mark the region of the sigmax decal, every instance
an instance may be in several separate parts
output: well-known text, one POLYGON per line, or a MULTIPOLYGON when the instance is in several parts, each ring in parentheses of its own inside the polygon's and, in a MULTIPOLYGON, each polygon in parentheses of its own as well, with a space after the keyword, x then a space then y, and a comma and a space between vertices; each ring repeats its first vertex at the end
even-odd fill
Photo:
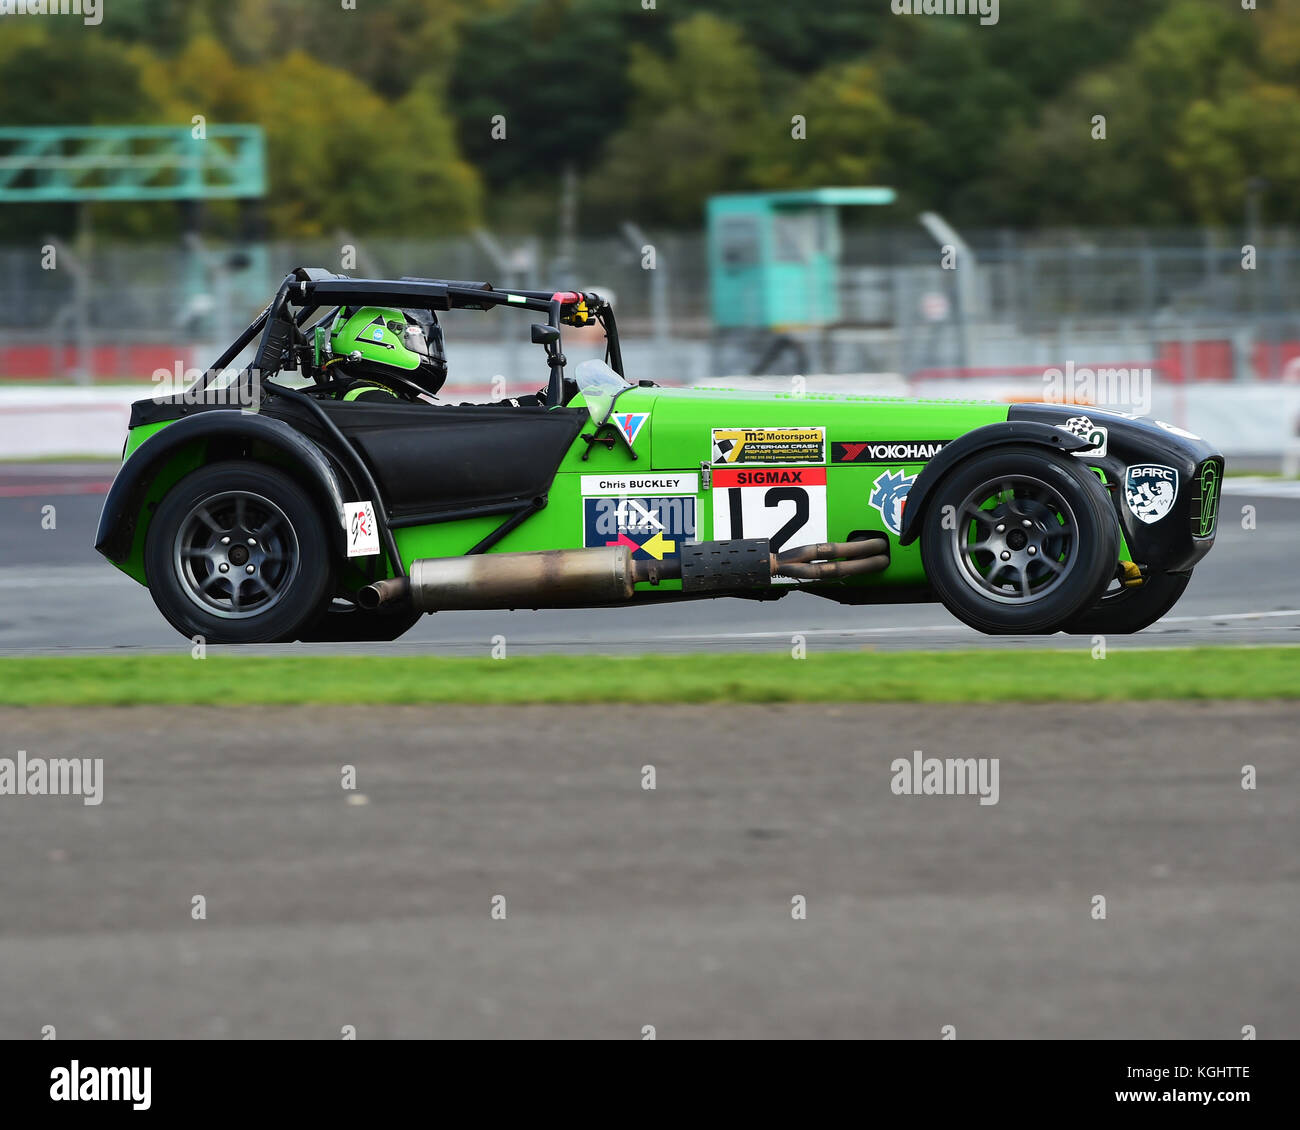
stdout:
MULTIPOLYGON (((787 468, 755 470, 722 469, 713 473, 713 527, 715 539, 768 538, 772 552, 827 541, 827 471, 823 468, 787 468)), ((784 582, 789 579, 774 578, 773 583, 784 582)))
POLYGON ((821 427, 799 427, 795 428, 712 428, 712 462, 716 465, 757 464, 814 464, 825 465, 825 429, 821 427))

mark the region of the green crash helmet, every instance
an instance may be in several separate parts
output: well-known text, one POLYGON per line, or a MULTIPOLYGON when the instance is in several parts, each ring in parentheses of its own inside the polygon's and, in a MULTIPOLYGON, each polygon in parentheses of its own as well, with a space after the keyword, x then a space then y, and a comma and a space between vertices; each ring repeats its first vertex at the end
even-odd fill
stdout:
MULTIPOLYGON (((369 381, 397 390, 413 384, 428 395, 435 395, 446 381, 447 367, 441 341, 441 331, 434 319, 429 336, 415 319, 400 309, 368 306, 354 309, 340 307, 329 329, 328 348, 333 357, 328 362, 330 374, 369 381)), ((324 364, 320 349, 322 334, 317 334, 317 365, 324 364)))

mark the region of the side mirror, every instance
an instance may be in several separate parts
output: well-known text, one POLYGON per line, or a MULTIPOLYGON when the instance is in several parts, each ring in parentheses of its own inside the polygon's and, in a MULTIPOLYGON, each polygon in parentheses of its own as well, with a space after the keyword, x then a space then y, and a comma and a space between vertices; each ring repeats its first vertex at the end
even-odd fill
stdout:
POLYGON ((531 339, 533 344, 549 346, 559 341, 560 335, 558 328, 545 324, 536 323, 531 325, 531 339))

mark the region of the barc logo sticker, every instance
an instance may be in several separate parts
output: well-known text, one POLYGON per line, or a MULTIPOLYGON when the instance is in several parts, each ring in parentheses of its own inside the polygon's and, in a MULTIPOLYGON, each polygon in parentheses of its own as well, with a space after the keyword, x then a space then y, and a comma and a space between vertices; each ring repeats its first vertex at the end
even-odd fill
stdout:
POLYGON ((1125 477, 1125 494, 1127 505, 1136 518, 1146 524, 1157 523, 1169 514, 1176 500, 1178 491, 1178 474, 1176 469, 1162 465, 1143 464, 1128 467, 1125 477))
POLYGON ((885 528, 896 536, 900 535, 905 499, 916 479, 916 475, 899 470, 883 472, 875 481, 869 499, 869 504, 880 512, 885 528))

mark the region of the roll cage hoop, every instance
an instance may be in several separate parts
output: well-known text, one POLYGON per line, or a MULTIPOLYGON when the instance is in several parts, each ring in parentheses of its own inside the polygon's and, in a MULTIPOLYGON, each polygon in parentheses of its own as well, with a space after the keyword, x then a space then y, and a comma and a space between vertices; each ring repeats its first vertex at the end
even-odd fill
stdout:
POLYGON ((348 305, 372 305, 441 311, 457 309, 485 311, 501 305, 546 313, 546 324, 534 326, 533 341, 544 346, 550 371, 546 402, 548 408, 562 404, 565 359, 561 347, 561 325, 596 322, 606 331, 606 362, 621 376, 625 375, 613 306, 595 292, 504 291, 482 282, 404 277, 398 280, 355 279, 318 268, 299 267, 285 277, 273 300, 205 372, 195 387, 204 389, 212 378, 224 370, 260 333, 262 340, 246 375, 248 379, 267 379, 288 366, 294 366, 295 349, 307 343, 302 329, 316 312, 348 305))

